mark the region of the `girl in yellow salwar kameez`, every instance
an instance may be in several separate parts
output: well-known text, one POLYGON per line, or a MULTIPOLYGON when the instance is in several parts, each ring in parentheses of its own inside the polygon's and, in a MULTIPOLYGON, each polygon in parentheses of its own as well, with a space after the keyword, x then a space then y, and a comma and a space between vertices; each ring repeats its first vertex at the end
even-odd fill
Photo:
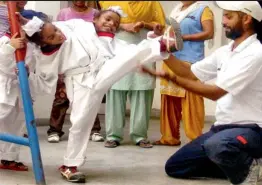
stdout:
MULTIPOLYGON (((180 124, 181 118, 183 123, 185 132, 187 137, 192 140, 201 135, 203 127, 205 114, 204 109, 204 102, 203 98, 193 93, 186 91, 177 85, 165 80, 161 80, 161 124, 160 128, 162 136, 159 141, 154 142, 155 145, 180 145, 180 124)), ((174 18, 180 23, 181 33, 183 34, 184 46, 183 50, 175 52, 174 55, 181 60, 190 62, 191 63, 202 60, 204 57, 204 41, 213 38, 214 31, 213 20, 213 14, 209 7, 196 1, 181 1, 170 14, 170 17, 174 18)), ((172 74, 171 70, 164 63, 162 68, 172 74)))

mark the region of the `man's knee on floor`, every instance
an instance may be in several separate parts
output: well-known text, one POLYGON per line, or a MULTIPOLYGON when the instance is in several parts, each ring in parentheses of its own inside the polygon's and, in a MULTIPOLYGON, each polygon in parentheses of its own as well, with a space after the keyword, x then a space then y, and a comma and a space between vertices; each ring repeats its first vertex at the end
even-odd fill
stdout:
POLYGON ((165 171, 168 176, 175 177, 173 175, 177 174, 175 173, 176 171, 177 170, 173 170, 173 166, 175 168, 174 164, 170 161, 170 159, 166 162, 165 167, 165 171))
POLYGON ((186 178, 186 174, 183 171, 185 170, 181 170, 181 169, 174 159, 172 157, 168 160, 167 161, 165 165, 165 171, 168 176, 176 178, 186 178))

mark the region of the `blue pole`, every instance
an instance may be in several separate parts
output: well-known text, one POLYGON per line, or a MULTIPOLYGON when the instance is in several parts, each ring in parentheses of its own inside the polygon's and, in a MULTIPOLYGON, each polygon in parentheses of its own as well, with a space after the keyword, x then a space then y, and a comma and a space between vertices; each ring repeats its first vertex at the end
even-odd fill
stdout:
POLYGON ((29 140, 27 138, 16 136, 9 134, 0 134, 0 140, 7 142, 13 143, 26 146, 29 146, 29 140))
POLYGON ((33 169, 35 177, 36 183, 38 185, 46 185, 45 179, 40 150, 38 136, 37 132, 36 125, 32 103, 28 79, 28 76, 24 61, 20 61, 18 62, 17 63, 18 73, 20 85, 20 89, 21 91, 24 110, 25 115, 26 125, 28 133, 29 141, 29 146, 31 150, 31 155, 33 163, 33 169))

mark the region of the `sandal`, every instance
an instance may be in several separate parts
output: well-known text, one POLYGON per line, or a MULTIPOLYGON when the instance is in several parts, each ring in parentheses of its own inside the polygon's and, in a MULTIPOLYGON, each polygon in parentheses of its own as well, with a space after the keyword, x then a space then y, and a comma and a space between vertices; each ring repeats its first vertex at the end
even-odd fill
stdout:
POLYGON ((105 147, 110 148, 115 148, 121 144, 117 141, 113 140, 107 140, 104 145, 105 147))
POLYGON ((152 148, 153 146, 148 140, 142 139, 144 140, 139 141, 136 145, 142 148, 152 148))
POLYGON ((152 143, 153 145, 166 146, 180 146, 181 144, 181 142, 180 142, 176 144, 167 144, 163 143, 159 140, 157 141, 156 141, 152 143))
POLYGON ((28 171, 28 167, 22 163, 20 162, 13 161, 1 160, 0 169, 4 169, 18 171, 28 171))

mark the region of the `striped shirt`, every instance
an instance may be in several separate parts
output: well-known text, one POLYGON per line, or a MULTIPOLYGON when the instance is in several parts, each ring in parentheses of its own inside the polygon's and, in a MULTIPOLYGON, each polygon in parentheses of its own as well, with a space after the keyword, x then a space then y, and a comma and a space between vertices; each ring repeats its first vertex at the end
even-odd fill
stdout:
POLYGON ((7 31, 9 31, 9 27, 8 14, 7 6, 5 5, 0 5, 0 37, 4 36, 7 31))

